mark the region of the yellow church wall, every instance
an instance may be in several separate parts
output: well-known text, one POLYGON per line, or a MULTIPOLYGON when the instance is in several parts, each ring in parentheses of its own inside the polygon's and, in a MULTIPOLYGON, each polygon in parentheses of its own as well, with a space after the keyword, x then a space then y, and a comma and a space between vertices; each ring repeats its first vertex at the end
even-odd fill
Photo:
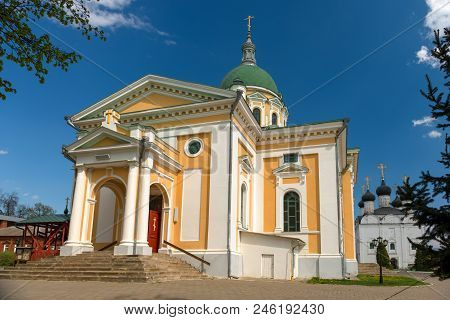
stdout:
POLYGON ((123 142, 107 137, 103 139, 91 146, 89 147, 91 148, 102 147, 113 146, 123 144, 123 142))
POLYGON ((292 178, 283 178, 282 181, 283 184, 295 184, 300 183, 300 178, 296 177, 292 178))
POLYGON ((172 222, 173 230, 173 236, 172 241, 177 245, 184 249, 207 249, 209 210, 210 179, 211 147, 211 133, 200 133, 193 135, 178 136, 178 151, 180 152, 179 163, 183 166, 183 170, 175 177, 175 184, 174 207, 178 209, 178 222, 172 222), (181 218, 183 214, 182 209, 182 198, 183 188, 189 188, 189 185, 184 186, 183 177, 184 171, 188 169, 202 169, 202 175, 200 215, 200 226, 199 241, 181 241, 181 218), (196 157, 190 157, 185 154, 184 151, 185 144, 187 140, 194 137, 202 139, 204 146, 202 153, 196 157))
MULTIPOLYGON (((245 139, 248 144, 254 149, 252 150, 256 150, 256 145, 247 132, 235 118, 233 118, 233 123, 239 130, 242 135, 245 139)), ((246 152, 250 155, 251 155, 248 151, 246 147, 240 142, 243 148, 247 150, 246 152)))
POLYGON ((160 148, 161 148, 164 153, 174 160, 178 161, 179 154, 178 150, 177 150, 166 143, 161 139, 157 138, 156 140, 155 138, 155 144, 160 148))
POLYGON ((322 138, 324 139, 305 140, 301 141, 297 141, 278 143, 267 144, 261 145, 257 145, 257 151, 272 150, 291 148, 298 148, 306 146, 320 145, 325 144, 335 143, 335 138, 322 138))
MULTIPOLYGON (((319 183, 319 158, 317 154, 302 155, 302 164, 310 170, 306 175, 307 211, 307 223, 309 231, 320 231, 320 206, 319 183)), ((308 234, 308 241, 309 253, 320 253, 320 234, 308 234)))
POLYGON ((175 117, 169 117, 167 122, 154 123, 150 124, 156 129, 170 128, 174 127, 185 126, 200 124, 206 124, 212 122, 216 122, 220 121, 229 120, 229 115, 225 114, 221 115, 213 115, 204 117, 194 118, 183 118, 183 116, 175 117))
MULTIPOLYGON (((237 181, 240 181, 239 176, 240 174, 244 180, 248 181, 248 188, 247 195, 249 198, 248 207, 249 219, 247 222, 247 226, 250 231, 252 227, 253 217, 252 218, 253 209, 253 184, 252 173, 248 174, 247 172, 243 171, 237 170, 237 181)), ((248 156, 252 162, 253 156, 245 145, 241 140, 238 140, 238 157, 244 156, 248 156)), ((240 200, 237 203, 237 223, 240 219, 240 200)), ((237 189, 238 193, 236 199, 240 199, 241 193, 241 184, 237 189)))
MULTIPOLYGON (((271 99, 276 98, 276 96, 269 93, 267 91, 251 89, 247 89, 247 94, 248 96, 256 92, 257 92, 263 95, 267 100, 266 100, 262 103, 258 101, 252 101, 251 106, 253 110, 253 107, 257 107, 261 109, 262 113, 261 112, 262 119, 264 119, 265 126, 271 125, 272 118, 272 114, 270 102, 269 100, 271 99)), ((278 109, 277 116, 278 114, 278 124, 283 125, 285 120, 283 115, 281 112, 281 108, 278 109)))
POLYGON ((137 102, 125 109, 120 112, 122 114, 147 110, 156 109, 164 107, 183 105, 194 103, 195 102, 191 100, 174 97, 169 96, 156 93, 152 93, 148 95, 141 100, 137 102))
POLYGON ((171 177, 172 178, 179 173, 175 170, 164 166, 158 162, 155 161, 153 164, 153 168, 158 171, 163 173, 171 177))
POLYGON ((272 232, 275 230, 276 222, 276 178, 273 174, 273 170, 278 167, 279 163, 279 157, 274 157, 272 158, 266 158, 263 160, 264 166, 264 223, 263 228, 264 232, 272 232))
POLYGON ((245 156, 247 156, 251 159, 249 160, 253 159, 253 155, 252 154, 244 144, 241 140, 239 140, 238 145, 238 157, 245 156))
POLYGON ((354 241, 355 241, 353 220, 354 212, 352 198, 351 173, 347 170, 342 176, 343 198, 343 206, 344 212, 343 217, 344 221, 343 225, 345 257, 348 259, 355 259, 355 248, 354 241))

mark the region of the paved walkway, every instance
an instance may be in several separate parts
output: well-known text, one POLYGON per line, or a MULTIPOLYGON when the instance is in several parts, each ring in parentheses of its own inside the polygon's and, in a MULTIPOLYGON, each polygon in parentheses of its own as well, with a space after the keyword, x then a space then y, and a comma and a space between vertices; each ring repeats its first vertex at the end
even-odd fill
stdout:
MULTIPOLYGON (((279 299, 283 300, 292 299, 383 299, 393 296, 392 299, 450 299, 450 280, 440 281, 435 278, 430 278, 426 280, 431 286, 413 287, 409 288, 403 287, 377 287, 334 285, 314 285, 298 281, 254 280, 208 280, 178 281, 154 284, 148 283, 119 283, 54 281, 0 280, 0 299, 202 299, 279 299)), ((427 275, 416 274, 420 279, 427 275)))

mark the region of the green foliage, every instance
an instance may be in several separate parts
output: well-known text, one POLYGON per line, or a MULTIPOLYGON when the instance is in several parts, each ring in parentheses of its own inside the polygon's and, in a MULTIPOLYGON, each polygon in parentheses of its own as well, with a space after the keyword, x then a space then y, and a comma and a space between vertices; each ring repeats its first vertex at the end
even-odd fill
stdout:
MULTIPOLYGON (((315 277, 309 280, 308 283, 313 284, 324 284, 347 285, 352 285, 375 286, 379 286, 379 280, 378 276, 372 275, 366 275, 362 274, 357 276, 357 279, 323 279, 315 277)), ((426 285, 427 283, 413 278, 400 276, 384 276, 384 280, 382 286, 417 286, 426 285)))
POLYGON ((56 214, 56 211, 51 207, 40 202, 34 204, 34 206, 19 205, 17 209, 16 215, 19 217, 26 218, 30 218, 38 216, 44 216, 54 214, 56 214))
POLYGON ((386 247, 383 243, 379 243, 377 247, 376 256, 376 260, 378 265, 384 267, 388 268, 392 268, 390 261, 390 260, 386 247))
POLYGON ((434 266, 436 266, 439 262, 439 258, 435 250, 433 250, 431 246, 425 246, 418 244, 420 245, 417 245, 415 258, 414 265, 414 270, 419 271, 432 271, 434 266))
MULTIPOLYGON (((48 72, 48 65, 67 71, 70 64, 78 62, 82 57, 74 51, 65 51, 54 44, 48 32, 37 23, 41 20, 49 19, 64 26, 72 26, 79 30, 83 36, 89 39, 93 36, 105 39, 103 32, 98 28, 89 23, 89 10, 87 4, 91 1, 99 0, 2 0, 0 4, 0 75, 3 70, 5 59, 18 65, 35 74, 41 84, 43 83, 48 72)), ((16 93, 15 89, 10 81, 0 76, 0 98, 4 100, 7 93, 16 93)))
POLYGON ((14 253, 9 251, 5 251, 0 253, 0 266, 12 266, 14 265, 15 257, 14 253))
POLYGON ((432 175, 429 171, 423 171, 420 180, 412 185, 407 178, 403 185, 397 190, 404 204, 404 213, 412 214, 417 226, 423 228, 425 234, 419 238, 420 244, 432 258, 427 261, 431 263, 431 267, 441 278, 450 277, 450 158, 449 150, 450 138, 447 131, 450 126, 450 29, 445 28, 442 37, 437 29, 435 32, 434 47, 431 54, 438 61, 444 80, 442 89, 433 85, 427 74, 426 79, 427 89, 420 92, 428 101, 432 116, 436 121, 436 128, 441 130, 445 133, 444 146, 444 151, 440 153, 439 163, 444 167, 441 176, 432 175))

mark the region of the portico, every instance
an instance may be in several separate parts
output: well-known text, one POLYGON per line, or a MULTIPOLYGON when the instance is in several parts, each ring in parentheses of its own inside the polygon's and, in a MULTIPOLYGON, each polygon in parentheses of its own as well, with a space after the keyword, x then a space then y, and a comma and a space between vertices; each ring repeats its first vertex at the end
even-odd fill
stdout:
MULTIPOLYGON (((74 162, 76 174, 71 221, 68 240, 61 249, 61 255, 72 255, 99 249, 115 242, 114 255, 152 255, 152 249, 149 245, 149 239, 152 230, 149 226, 149 217, 150 203, 152 184, 154 191, 156 186, 166 183, 170 183, 170 175, 162 171, 178 172, 182 167, 176 160, 165 153, 164 148, 171 148, 158 138, 152 128, 145 128, 138 126, 131 128, 129 136, 113 131, 111 127, 119 125, 119 115, 107 110, 104 114, 105 119, 99 128, 79 138, 79 140, 63 149, 64 154, 74 162)), ((162 218, 158 222, 162 223, 164 219, 164 212, 169 213, 170 195, 165 191, 166 201, 157 214, 162 218)), ((163 232, 159 232, 160 226, 152 231, 157 232, 157 237, 168 237, 163 232)))

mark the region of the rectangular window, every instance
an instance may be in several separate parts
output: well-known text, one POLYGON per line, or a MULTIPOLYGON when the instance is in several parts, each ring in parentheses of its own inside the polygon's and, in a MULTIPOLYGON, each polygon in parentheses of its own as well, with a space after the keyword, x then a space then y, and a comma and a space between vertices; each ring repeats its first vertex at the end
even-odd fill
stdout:
POLYGON ((371 242, 369 244, 369 248, 373 250, 374 248, 375 250, 375 245, 371 242))
POLYGON ((411 250, 415 251, 416 249, 417 251, 417 246, 413 243, 411 243, 411 250))
POLYGON ((395 250, 395 243, 390 243, 389 248, 392 252, 393 251, 395 250))
POLYGON ((292 153, 288 154, 284 154, 284 163, 294 163, 298 162, 298 153, 292 153))
POLYGON ((4 244, 3 247, 3 252, 9 251, 8 250, 8 244, 4 244))

